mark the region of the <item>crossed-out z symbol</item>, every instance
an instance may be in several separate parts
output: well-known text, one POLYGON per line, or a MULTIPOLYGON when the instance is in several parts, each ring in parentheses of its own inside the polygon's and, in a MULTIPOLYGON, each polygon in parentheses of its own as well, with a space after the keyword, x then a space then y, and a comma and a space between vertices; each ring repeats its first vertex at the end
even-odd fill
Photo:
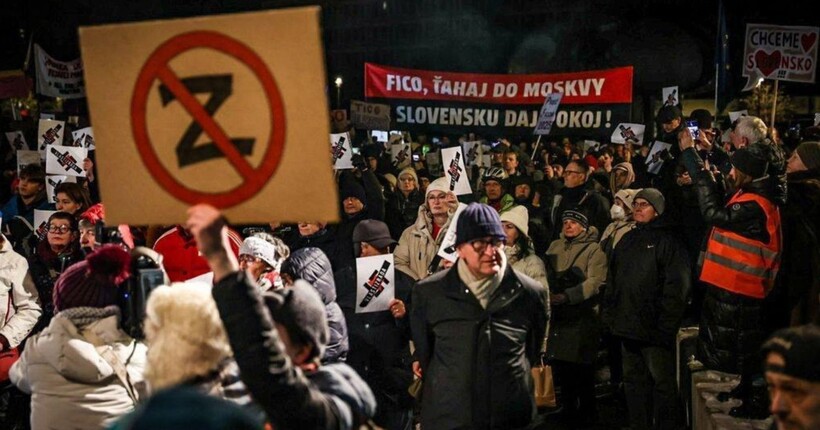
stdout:
MULTIPOLYGON (((210 75, 198 76, 181 79, 181 83, 193 94, 209 93, 212 94, 203 107, 212 118, 219 108, 232 93, 232 75, 210 75)), ((203 128, 197 121, 193 121, 182 136, 176 148, 177 159, 179 167, 183 167, 212 159, 224 157, 224 153, 211 141, 194 147, 197 140, 203 132, 203 128)), ((255 138, 231 138, 230 142, 242 156, 252 155, 255 138)), ((165 106, 177 98, 163 83, 159 88, 162 105, 165 106)))
POLYGON ((65 153, 61 153, 53 147, 50 147, 51 153, 55 155, 59 164, 67 171, 69 170, 73 170, 79 174, 82 174, 82 169, 77 165, 77 161, 67 150, 65 153))
POLYGON ((367 294, 359 305, 359 307, 366 307, 371 302, 374 297, 378 297, 384 289, 384 285, 388 284, 389 280, 385 279, 385 275, 390 265, 390 261, 384 261, 382 267, 378 270, 374 270, 367 282, 363 284, 363 287, 368 290, 367 294))
POLYGON ((345 137, 341 137, 338 142, 332 145, 331 152, 333 159, 333 163, 334 163, 343 156, 346 151, 346 148, 344 144, 346 140, 345 137))
POLYGON ((466 156, 467 161, 467 165, 468 164, 472 165, 477 155, 477 145, 473 145, 468 152, 466 156))
POLYGON ((48 221, 46 220, 41 223, 38 227, 35 232, 36 236, 41 240, 45 239, 46 234, 48 221))
POLYGON ((450 190, 453 191, 459 179, 462 170, 459 165, 460 153, 456 153, 455 156, 451 162, 449 167, 448 172, 451 176, 450 186, 450 190))
POLYGON ((400 165, 406 160, 407 156, 407 150, 405 149, 401 149, 397 154, 395 160, 395 165, 400 165))
MULTIPOLYGON (((53 188, 55 188, 64 181, 55 181, 49 178, 47 178, 47 181, 49 185, 53 188)), ((53 202, 56 203, 57 199, 57 197, 56 192, 52 197, 53 202)))

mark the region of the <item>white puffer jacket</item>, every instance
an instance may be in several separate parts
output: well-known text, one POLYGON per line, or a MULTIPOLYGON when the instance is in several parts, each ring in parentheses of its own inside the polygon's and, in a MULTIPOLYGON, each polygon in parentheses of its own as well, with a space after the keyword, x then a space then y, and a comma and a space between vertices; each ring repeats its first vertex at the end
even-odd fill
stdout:
POLYGON ((102 341, 101 349, 110 348, 125 366, 132 386, 142 382, 146 358, 146 346, 135 341, 118 328, 119 313, 116 307, 101 308, 71 308, 57 314, 43 331, 28 341, 21 357, 12 367, 10 373, 11 381, 21 390, 32 394, 32 430, 51 429, 102 429, 134 409, 134 402, 113 368, 100 354, 97 347, 82 335, 77 325, 82 326, 82 333, 91 332, 90 338, 96 338, 102 341), (82 318, 86 321, 103 311, 102 317, 84 325, 78 323, 82 318))
POLYGON ((4 237, 0 237, 2 244, 0 248, 0 333, 6 340, 11 348, 17 347, 30 332, 37 322, 42 312, 41 308, 38 302, 38 296, 36 288, 31 278, 28 274, 28 263, 25 258, 13 250, 11 243, 4 237))

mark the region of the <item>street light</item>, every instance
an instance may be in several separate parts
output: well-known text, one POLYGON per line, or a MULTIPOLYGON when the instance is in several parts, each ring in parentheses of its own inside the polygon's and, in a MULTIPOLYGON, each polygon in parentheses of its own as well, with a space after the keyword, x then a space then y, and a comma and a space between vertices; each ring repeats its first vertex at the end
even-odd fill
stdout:
POLYGON ((341 109, 340 97, 341 87, 343 83, 343 80, 341 76, 337 76, 334 81, 337 90, 336 95, 337 109, 341 109))

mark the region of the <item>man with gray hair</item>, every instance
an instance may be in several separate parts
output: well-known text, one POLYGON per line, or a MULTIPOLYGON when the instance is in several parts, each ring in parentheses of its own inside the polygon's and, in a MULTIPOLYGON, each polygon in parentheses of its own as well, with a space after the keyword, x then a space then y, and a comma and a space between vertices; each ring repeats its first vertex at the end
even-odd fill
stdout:
POLYGON ((730 140, 735 150, 740 149, 754 143, 763 141, 767 136, 768 130, 767 126, 760 118, 753 116, 740 116, 732 125, 730 133, 730 140))

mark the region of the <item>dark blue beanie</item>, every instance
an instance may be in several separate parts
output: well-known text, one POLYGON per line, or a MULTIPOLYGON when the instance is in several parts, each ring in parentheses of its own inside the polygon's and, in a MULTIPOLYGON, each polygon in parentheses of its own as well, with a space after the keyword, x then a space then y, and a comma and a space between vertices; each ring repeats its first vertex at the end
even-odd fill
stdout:
POLYGON ((457 225, 455 246, 477 239, 487 237, 493 237, 502 240, 506 240, 506 235, 502 227, 500 218, 496 210, 486 204, 476 203, 471 203, 462 211, 457 221, 457 225))

